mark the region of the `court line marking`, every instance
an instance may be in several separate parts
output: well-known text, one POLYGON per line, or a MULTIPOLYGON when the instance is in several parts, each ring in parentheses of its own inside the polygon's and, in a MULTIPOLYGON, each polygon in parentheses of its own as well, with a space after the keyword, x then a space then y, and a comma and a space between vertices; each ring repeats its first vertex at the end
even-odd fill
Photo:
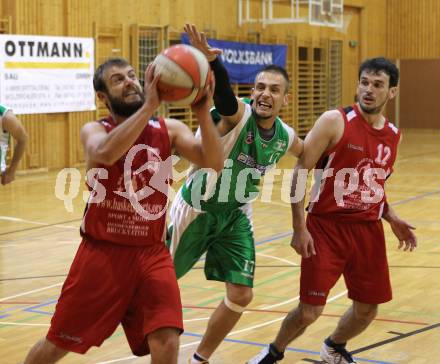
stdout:
MULTIPOLYGON (((414 325, 427 326, 431 324, 426 322, 400 320, 390 319, 377 317, 372 320, 376 321, 385 322, 407 324, 414 325)), ((289 311, 283 310, 272 310, 253 308, 247 308, 242 314, 251 313, 260 313, 281 314, 285 315, 289 313, 289 311)), ((210 306, 195 306, 183 305, 183 309, 207 310, 214 310, 218 307, 210 306)), ((322 313, 321 316, 324 317, 340 318, 343 316, 339 314, 330 314, 322 313)), ((199 320, 209 319, 209 317, 205 318, 199 320)), ((194 319, 196 321, 200 319, 194 319)))
MULTIPOLYGON (((10 299, 19 297, 41 291, 55 287, 64 284, 61 282, 56 284, 29 291, 8 297, 0 298, 0 302, 9 300, 10 299)), ((33 309, 55 302, 54 301, 50 301, 45 303, 25 309, 27 311, 31 312, 49 314, 49 313, 41 311, 36 312, 33 309)), ((258 243, 260 244, 278 239, 287 235, 284 233, 279 235, 274 236, 269 240, 266 239, 258 243)), ((260 253, 256 253, 258 254, 275 259, 281 260, 290 264, 296 264, 289 261, 277 257, 266 255, 260 253)), ((275 307, 292 302, 292 298, 284 302, 279 303, 274 306, 269 306, 265 309, 275 307)), ((197 320, 196 318, 191 320, 197 320)), ((206 319, 203 318, 199 320, 206 319)), ((190 321, 185 321, 188 322, 190 321)))
MULTIPOLYGON (((224 341, 229 342, 260 347, 266 347, 268 344, 264 344, 250 341, 231 339, 225 338, 224 341)), ((320 353, 315 351, 288 347, 287 346, 286 351, 303 353, 315 355, 319 355, 320 353)), ((139 358, 135 356, 130 356, 124 358, 116 359, 108 361, 95 363, 98 364, 109 364, 118 362, 122 361, 126 361, 139 358)), ((379 364, 397 364, 397 363, 368 359, 356 357, 354 358, 359 361, 372 363, 379 364)), ((200 337, 203 335, 191 333, 185 333, 182 335, 187 336, 200 337)), ((191 346, 195 343, 201 342, 199 341, 189 343, 180 345, 180 348, 191 346)))
MULTIPOLYGON (((396 205, 416 200, 421 199, 431 194, 440 193, 440 189, 432 192, 416 196, 411 198, 398 201, 390 204, 391 205, 396 205)), ((51 288, 57 286, 64 284, 62 282, 57 284, 41 288, 36 290, 25 292, 21 294, 16 295, 0 299, 0 302, 8 299, 22 296, 27 294, 36 292, 51 288)), ((255 246, 285 237, 286 237, 292 234, 292 230, 288 232, 282 233, 263 240, 255 244, 255 246)), ((134 356, 124 358, 116 359, 111 361, 96 363, 99 364, 107 364, 125 360, 129 359, 138 358, 134 356)), ((298 299, 298 297, 293 298, 295 299, 288 300, 281 303, 269 306, 267 307, 276 307, 285 304, 289 301, 291 302, 298 299)), ((200 343, 200 340, 195 342, 186 344, 180 346, 181 348, 194 345, 200 343)), ((334 297, 335 298, 348 292, 345 291, 334 297)), ((371 362, 381 363, 382 362, 372 361, 371 362)), ((232 332, 228 334, 228 336, 232 334, 232 332)), ((331 302, 330 299, 326 302, 331 302)), ((45 224, 43 223, 37 223, 40 224, 45 224)), ((244 329, 240 331, 243 332, 244 329)))
POLYGON ((395 337, 377 342, 376 343, 365 346, 352 351, 353 355, 354 354, 365 351, 382 346, 383 346, 392 342, 393 342, 404 339, 408 337, 412 336, 428 331, 439 328, 440 327, 440 323, 436 323, 424 328, 411 331, 407 333, 398 333, 391 331, 388 332, 397 336, 395 336, 395 337))
POLYGON ((202 318, 186 319, 183 320, 183 322, 191 322, 200 321, 209 320, 210 317, 202 317, 202 318))
MULTIPOLYGON (((27 280, 38 279, 51 278, 66 277, 67 275, 67 273, 63 274, 57 274, 49 275, 31 276, 20 277, 4 278, 0 278, 0 282, 12 281, 21 280, 27 280)), ((38 303, 40 302, 35 302, 38 303)))
MULTIPOLYGON (((51 316, 54 313, 36 309, 38 308, 47 306, 57 302, 57 299, 53 299, 53 300, 41 303, 37 305, 31 306, 26 308, 22 308, 22 311, 29 312, 51 316)), ((381 318, 375 318, 374 321, 381 321, 385 322, 398 323, 426 326, 430 324, 423 322, 406 321, 381 318)), ((277 311, 265 309, 257 308, 255 309, 248 309, 242 314, 263 313, 268 313, 281 314, 286 315, 289 311, 277 311)), ((193 306, 183 305, 183 308, 187 308, 203 310, 215 310, 217 307, 213 307, 193 306)), ((191 322, 204 321, 209 320, 210 317, 199 317, 201 318, 185 319, 184 318, 183 322, 191 322)), ((328 314, 322 314, 321 316, 325 317, 329 317, 340 318, 342 315, 328 314)), ((5 314, 7 315, 0 316, 0 319, 10 316, 10 314, 5 314)), ((279 302, 276 306, 280 306, 279 302)), ((294 298, 297 300, 299 297, 294 298)), ((284 304, 285 302, 280 303, 284 304)))
MULTIPOLYGON (((79 226, 68 225, 64 224, 56 223, 48 223, 25 219, 16 217, 0 215, 0 220, 18 222, 46 227, 55 227, 65 229, 72 229, 76 230, 79 229, 79 226)), ((36 228, 24 228, 26 229, 22 229, 13 231, 9 231, 1 233, 0 234, 1 235, 6 235, 16 233, 21 233, 19 232, 30 230, 36 228)), ((82 219, 83 218, 79 219, 69 220, 65 222, 68 222, 81 221, 82 219)))
MULTIPOLYGON (((225 341, 230 342, 242 344, 255 346, 262 347, 267 347, 267 344, 259 343, 245 340, 229 339, 225 339, 225 341)), ((300 349, 291 347, 287 347, 285 351, 304 353, 308 354, 319 355, 320 353, 316 351, 304 349, 300 349)), ((398 364, 396 363, 395 363, 370 359, 355 357, 354 359, 358 360, 358 361, 374 363, 379 364, 398 364)), ((183 335, 200 337, 203 336, 199 334, 187 333, 183 335)), ((320 360, 315 362, 321 364, 320 360)))
MULTIPOLYGON (((299 296, 298 296, 291 299, 278 303, 266 306, 260 307, 261 310, 267 310, 276 307, 282 306, 290 303, 295 301, 299 299, 299 296)), ((256 253, 256 255, 264 256, 270 258, 283 261, 293 266, 299 266, 293 262, 288 261, 284 259, 273 256, 260 253, 256 253)), ((280 236, 274 236, 272 240, 272 241, 286 236, 284 232, 283 234, 280 234, 280 236)), ((253 311, 246 311, 242 314, 246 314, 253 313, 253 311)), ((263 242, 265 242, 264 241, 257 243, 259 244, 263 242)), ((269 241, 265 241, 267 242, 271 241, 270 239, 269 241)), ((346 293, 347 291, 343 292, 346 293)))
POLYGON ((0 325, 17 326, 44 326, 48 327, 51 325, 49 324, 32 324, 26 323, 8 322, 4 322, 0 321, 0 325))
POLYGON ((428 152, 423 152, 407 156, 403 156, 399 158, 397 158, 396 163, 396 164, 400 162, 405 162, 415 158, 419 158, 423 156, 427 156, 431 157, 428 159, 432 159, 437 160, 439 159, 434 157, 437 152, 438 154, 438 148, 435 149, 428 152))
MULTIPOLYGON (((284 317, 277 319, 251 326, 243 329, 230 332, 227 336, 236 334, 252 330, 256 328, 266 326, 284 319, 284 317)), ((37 292, 52 288, 58 286, 62 285, 64 283, 58 283, 53 285, 52 285, 29 291, 21 293, 16 295, 3 298, 0 298, 0 302, 3 301, 14 298, 37 292)), ((276 307, 287 304, 294 301, 299 299, 299 296, 273 305, 266 306, 265 309, 276 307)), ((292 233, 284 233, 274 236, 270 239, 266 239, 258 243, 260 244, 278 239, 286 236, 292 233)), ((136 356, 129 356, 131 357, 122 358, 100 363, 98 364, 112 363, 120 361, 129 360, 137 358, 136 356)), ((199 340, 190 343, 184 344, 180 346, 182 348, 190 346, 196 345, 201 342, 199 340)), ((338 298, 347 293, 346 290, 328 300, 330 302, 338 298)), ((55 301, 52 301, 38 305, 36 306, 40 307, 52 303, 55 301)), ((204 318, 199 318, 197 319, 189 319, 193 321, 206 319, 204 318)), ((281 259, 281 258, 270 256, 269 257, 276 259, 281 259)), ((32 305, 31 310, 37 307, 32 305)), ((293 263, 286 261, 290 264, 293 263)), ((30 311, 27 308, 26 311, 30 311)), ((46 312, 43 313, 47 314, 46 312)))
MULTIPOLYGON (((277 206, 284 207, 289 207, 290 209, 290 203, 286 202, 272 201, 268 201, 266 202, 277 206)), ((263 202, 261 203, 267 203, 265 202, 267 201, 263 202)))
MULTIPOLYGON (((265 322, 242 329, 230 332, 227 336, 233 335, 249 331, 261 327, 267 326, 273 323, 278 322, 284 319, 284 317, 276 319, 265 322)), ((265 309, 276 307, 298 300, 299 296, 276 304, 270 305, 265 307, 265 309)), ((131 356, 129 357, 117 359, 110 361, 98 363, 99 364, 115 363, 116 362, 134 359, 138 358, 135 356, 131 356)), ((19 295, 23 295, 51 288, 55 286, 61 285, 62 283, 49 286, 36 290, 25 292, 19 295)), ((197 345, 201 341, 199 340, 192 342, 180 345, 181 348, 197 345)), ((346 290, 329 299, 327 302, 333 301, 346 294, 347 292, 346 290)), ((22 324, 25 326, 49 326, 49 324, 22 324)), ((290 350, 302 352, 309 352, 299 349, 293 349, 289 348, 286 350, 290 350)), ((207 318, 200 318, 198 319, 190 319, 190 321, 203 320, 207 318)), ((239 342, 238 340, 225 339, 225 341, 230 341, 239 342)), ((369 361, 375 363, 383 363, 376 361, 369 361)), ((38 306, 42 306, 46 304, 42 304, 38 306)), ((189 319, 184 321, 189 322, 189 319)), ((190 332, 186 334, 191 335, 190 332)), ((286 234, 280 234, 283 236, 286 234)), ((193 335, 199 335, 198 333, 193 335)), ((53 303, 54 301, 50 302, 53 303)))
MULTIPOLYGON (((66 229, 72 229, 76 230, 79 229, 79 226, 68 225, 56 223, 55 224, 36 221, 9 216, 0 215, 0 220, 20 222, 42 226, 48 226, 66 229)), ((408 198, 391 203, 390 205, 395 206, 416 200, 422 199, 426 197, 440 193, 440 189, 428 192, 408 198)), ((289 203, 284 203, 276 201, 269 201, 269 203, 281 206, 289 206, 289 203)), ((5 235, 19 232, 29 230, 27 229, 21 229, 23 230, 12 231, 0 233, 0 235, 5 235)), ((65 222, 81 221, 82 219, 69 220, 65 222)))
POLYGON ((288 264, 292 266, 298 266, 298 264, 294 262, 281 258, 274 256, 261 253, 256 253, 257 256, 260 256, 274 259, 288 264))
MULTIPOLYGON (((285 319, 284 315, 283 317, 261 323, 259 324, 253 325, 243 329, 232 331, 226 337, 233 335, 253 330, 262 327, 267 326, 285 319)), ((97 364, 107 364, 139 358, 135 356, 128 356, 130 357, 125 357, 108 361, 96 363, 97 364)), ((334 301, 347 293, 347 290, 343 291, 326 301, 328 302, 334 301)), ((180 348, 183 348, 193 346, 198 344, 202 341, 198 340, 192 342, 180 345, 180 348)), ((195 336, 202 337, 202 334, 186 333, 186 335, 191 336, 195 336)), ((292 299, 283 302, 283 305, 292 301, 292 299)), ((300 349, 291 349, 291 350, 305 352, 300 349)), ((320 354, 316 352, 311 352, 307 351, 309 353, 320 354)), ((371 361, 377 363, 384 363, 377 361, 371 361)), ((299 296, 293 299, 294 300, 298 300, 299 296)), ((262 344, 261 344, 261 346, 267 346, 262 344)), ((234 342, 238 342, 236 339, 234 342)), ((226 338, 223 340, 226 341, 226 338)))
POLYGON ((15 298, 38 292, 52 288, 60 286, 65 282, 61 282, 55 284, 40 288, 29 291, 24 292, 14 295, 2 298, 0 298, 0 302, 15 298))
POLYGON ((4 302, 2 301, 1 305, 29 305, 38 304, 41 302, 31 301, 18 301, 4 302))
POLYGON ((58 296, 56 299, 52 299, 52 300, 41 303, 40 304, 31 306, 23 309, 22 311, 29 312, 46 315, 51 315, 51 316, 55 313, 53 312, 48 312, 40 310, 38 310, 39 308, 48 306, 58 301, 58 296))
POLYGON ((418 195, 408 198, 392 203, 390 204, 393 206, 395 206, 410 202, 422 199, 425 197, 434 195, 440 193, 440 189, 439 189, 437 190, 436 190, 428 192, 418 195))
POLYGON ((292 235, 292 231, 286 231, 288 232, 284 232, 264 239, 260 241, 255 243, 255 246, 258 246, 268 242, 272 242, 272 241, 276 240, 292 235))

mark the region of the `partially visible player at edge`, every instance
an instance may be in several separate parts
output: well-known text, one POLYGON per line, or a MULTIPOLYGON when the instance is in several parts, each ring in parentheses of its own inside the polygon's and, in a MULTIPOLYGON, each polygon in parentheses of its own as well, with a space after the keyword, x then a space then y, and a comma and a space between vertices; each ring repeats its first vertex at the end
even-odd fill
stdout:
POLYGON ((4 185, 11 183, 15 179, 15 175, 19 162, 23 156, 28 138, 27 134, 21 122, 8 107, 0 104, 0 162, 1 184, 4 185), (8 167, 6 163, 6 158, 11 137, 16 141, 12 157, 12 158, 8 167))

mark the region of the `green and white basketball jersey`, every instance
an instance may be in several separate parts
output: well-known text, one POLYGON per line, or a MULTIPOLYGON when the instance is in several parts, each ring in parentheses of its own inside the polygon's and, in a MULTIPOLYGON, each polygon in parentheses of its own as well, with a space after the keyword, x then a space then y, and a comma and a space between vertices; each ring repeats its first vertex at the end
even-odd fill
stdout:
POLYGON ((0 104, 0 172, 4 172, 6 169, 6 158, 9 142, 10 134, 7 132, 3 130, 2 121, 3 116, 6 114, 9 109, 4 106, 0 104))
MULTIPOLYGON (((213 171, 207 171, 192 164, 186 181, 182 188, 182 196, 185 201, 196 209, 204 211, 214 211, 236 208, 255 199, 258 195, 260 179, 268 169, 274 166, 290 147, 294 139, 295 132, 279 118, 275 118, 275 132, 271 140, 265 141, 260 136, 257 123, 253 114, 249 99, 242 99, 246 103, 244 115, 237 125, 227 134, 221 138, 224 151, 224 168, 221 173, 217 174, 213 171)), ((214 120, 219 116, 214 108, 212 112, 214 120)), ((199 129, 196 136, 200 135, 199 129)))

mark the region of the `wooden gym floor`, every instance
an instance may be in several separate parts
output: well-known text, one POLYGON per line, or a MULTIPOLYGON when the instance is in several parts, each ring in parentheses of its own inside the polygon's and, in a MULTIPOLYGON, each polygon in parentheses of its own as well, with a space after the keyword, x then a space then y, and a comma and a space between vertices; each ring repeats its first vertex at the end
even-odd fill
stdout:
MULTIPOLYGON (((406 131, 395 172, 388 182, 387 194, 399 215, 417 226, 419 246, 414 253, 398 251, 397 242, 386 225, 388 254, 394 294, 394 300, 381 306, 379 315, 366 332, 348 343, 359 363, 440 363, 439 349, 440 337, 440 155, 439 132, 406 131)), ((67 211, 62 201, 55 197, 56 172, 19 176, 13 184, 0 187, 0 363, 20 363, 31 346, 45 335, 63 282, 80 240, 78 231, 84 206, 81 195, 74 199, 72 212, 67 211)), ((295 307, 298 301, 299 273, 299 258, 289 246, 291 233, 289 205, 280 199, 281 178, 275 180, 271 202, 256 202, 254 206, 254 223, 257 245, 257 262, 254 299, 239 323, 212 358, 211 364, 232 364, 243 363, 273 339, 286 312, 295 307)), ((224 296, 222 283, 205 281, 201 262, 180 281, 186 330, 181 338, 180 363, 185 363, 199 341, 211 312, 224 296)), ((332 331, 339 317, 350 305, 341 279, 332 291, 323 316, 301 337, 290 345, 283 363, 295 363, 318 362, 322 340, 332 331)), ((93 348, 84 356, 70 354, 60 363, 149 363, 149 359, 132 357, 122 330, 118 329, 100 348, 93 348)), ((291 168, 295 161, 289 157, 283 160, 280 168, 291 168)))

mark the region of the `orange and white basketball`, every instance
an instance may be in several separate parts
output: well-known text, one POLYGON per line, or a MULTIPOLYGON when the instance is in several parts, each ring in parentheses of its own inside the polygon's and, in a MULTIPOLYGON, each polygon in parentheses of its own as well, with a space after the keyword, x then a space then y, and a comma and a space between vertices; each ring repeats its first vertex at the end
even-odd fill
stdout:
POLYGON ((167 48, 156 57, 153 63, 155 66, 155 75, 159 72, 160 78, 158 85, 158 91, 161 100, 174 105, 189 105, 198 102, 202 96, 205 85, 209 82, 211 75, 209 64, 204 54, 197 49, 189 45, 179 44, 167 48))

